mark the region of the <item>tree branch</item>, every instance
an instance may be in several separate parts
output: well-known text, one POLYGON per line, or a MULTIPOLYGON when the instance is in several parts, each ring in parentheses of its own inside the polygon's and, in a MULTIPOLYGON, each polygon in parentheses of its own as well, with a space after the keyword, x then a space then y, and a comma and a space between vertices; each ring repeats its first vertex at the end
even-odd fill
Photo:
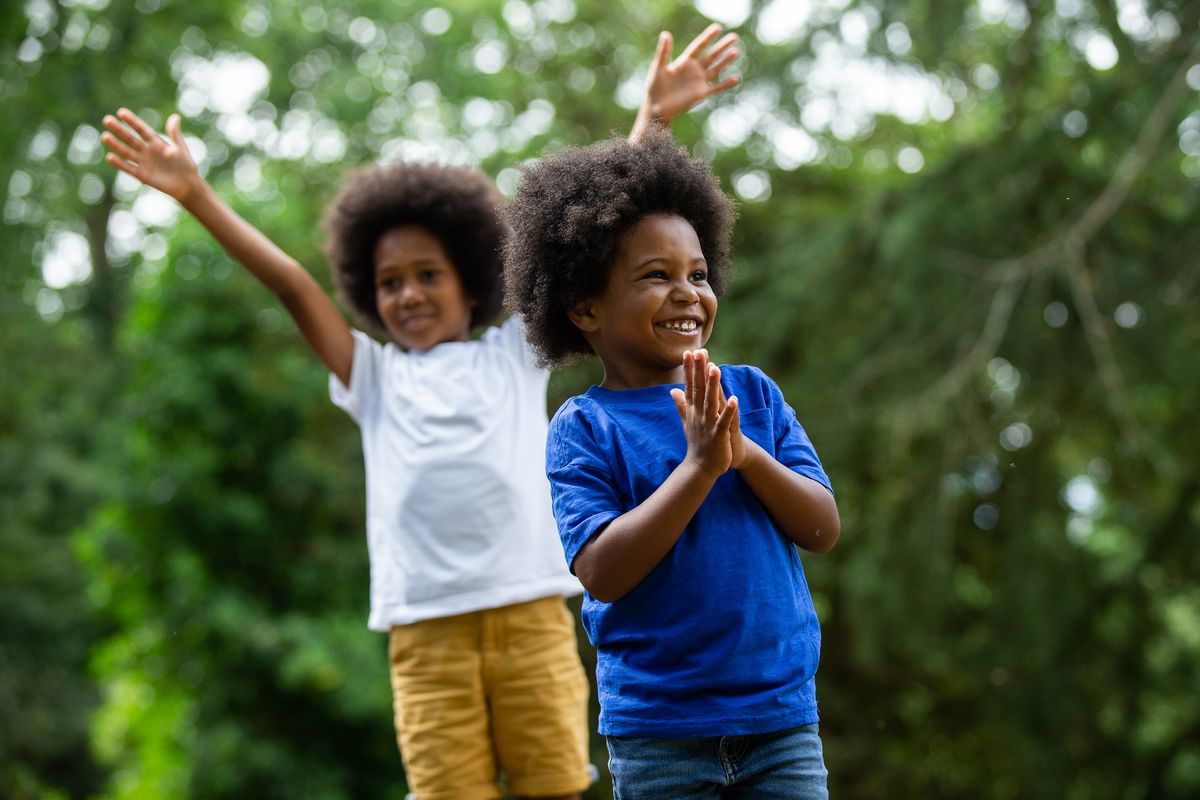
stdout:
POLYGON ((998 286, 992 297, 982 331, 969 351, 961 358, 931 387, 919 396, 915 404, 920 405, 929 402, 940 404, 957 394, 966 384, 978 367, 994 356, 1010 322, 1016 299, 1025 283, 1023 279, 1005 282, 998 286))
POLYGON ((1087 267, 1083 244, 1079 243, 1071 248, 1064 263, 1074 304, 1081 317, 1087 341, 1104 388, 1107 404, 1129 444, 1148 459, 1161 476, 1173 470, 1174 460, 1164 448, 1146 432, 1137 417, 1127 391, 1124 376, 1117 362, 1106 321, 1099 312, 1090 274, 1087 267))
MULTIPOLYGON (((983 329, 971 350, 950 368, 935 385, 919 396, 918 402, 943 402, 963 388, 975 369, 994 354, 1007 327, 1019 289, 1035 273, 1069 262, 1074 253, 1082 253, 1087 244, 1124 204, 1133 186, 1148 166, 1170 125, 1171 120, 1191 90, 1187 83, 1187 72, 1200 61, 1200 37, 1194 44, 1154 105, 1132 146, 1121 159, 1110 182, 1074 221, 1064 227, 1048 241, 1019 256, 996 261, 944 250, 941 257, 952 268, 989 266, 985 277, 1000 283, 993 296, 983 329)), ((1093 349, 1106 385, 1121 385, 1111 350, 1093 349)), ((1171 464, 1171 459, 1152 441, 1149 447, 1141 448, 1160 471, 1171 464)), ((1126 409, 1120 413, 1125 422, 1136 422, 1125 399, 1126 409)), ((1095 307, 1089 284, 1081 296, 1095 307)), ((1089 342, 1097 340, 1094 327, 1089 342)), ((1135 425, 1132 429, 1135 433, 1141 429, 1135 425)))
POLYGON ((1133 186, 1149 164, 1179 107, 1192 91, 1187 83, 1187 74, 1190 68, 1200 63, 1200 36, 1196 41, 1156 102, 1130 149, 1123 156, 1107 186, 1079 216, 1049 240, 1019 256, 999 260, 971 257, 969 261, 961 254, 947 251, 943 254, 950 263, 988 265, 993 280, 1013 281, 1057 265, 1068 255, 1068 248, 1076 244, 1087 244, 1123 205, 1133 186))

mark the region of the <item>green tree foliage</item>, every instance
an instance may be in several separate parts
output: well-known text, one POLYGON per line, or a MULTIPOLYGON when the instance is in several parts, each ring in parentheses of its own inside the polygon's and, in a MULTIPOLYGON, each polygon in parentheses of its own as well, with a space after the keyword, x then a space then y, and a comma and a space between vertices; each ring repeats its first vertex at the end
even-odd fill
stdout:
MULTIPOLYGON (((755 362, 778 379, 816 442, 836 486, 846 533, 831 556, 805 559, 826 635, 819 697, 833 794, 848 797, 1187 797, 1200 790, 1200 604, 1198 548, 1200 333, 1200 4, 1176 0, 714 2, 698 2, 743 34, 745 85, 677 122, 676 135, 706 157, 741 204, 735 246, 738 280, 723 302, 713 348, 720 360, 755 362)), ((627 129, 658 29, 685 41, 708 21, 688 3, 539 0, 412 2, 29 0, 0 12, 0 188, 8 268, 0 272, 0 510, 0 797, 404 797, 404 780, 393 742, 383 638, 365 630, 367 573, 358 431, 325 398, 325 377, 280 307, 168 202, 117 177, 100 159, 99 117, 125 104, 157 125, 177 107, 210 179, 244 214, 327 282, 315 225, 344 168, 378 159, 429 154, 479 164, 511 193, 522 159, 627 129)), ((595 378, 594 364, 555 376, 552 405, 595 378)))

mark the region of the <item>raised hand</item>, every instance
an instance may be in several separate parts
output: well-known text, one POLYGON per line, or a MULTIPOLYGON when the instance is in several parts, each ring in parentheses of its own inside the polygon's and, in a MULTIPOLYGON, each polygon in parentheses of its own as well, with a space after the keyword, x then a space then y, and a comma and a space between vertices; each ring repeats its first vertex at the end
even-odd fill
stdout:
POLYGON ((740 75, 731 75, 721 79, 720 74, 739 57, 740 53, 734 46, 738 39, 737 33, 729 33, 712 44, 722 31, 721 25, 714 23, 692 41, 675 60, 670 60, 674 37, 667 31, 661 32, 648 77, 644 99, 632 137, 637 138, 654 122, 668 128, 675 116, 686 111, 707 97, 730 88, 740 82, 740 75))
MULTIPOLYGON (((720 369, 714 364, 709 363, 706 349, 684 352, 685 389, 672 389, 671 394, 683 425, 687 444, 686 460, 690 460, 711 476, 718 477, 733 465, 735 456, 732 430, 736 424, 738 404, 735 396, 725 400, 720 382, 720 369)), ((740 445, 740 431, 737 436, 740 445)))
POLYGON ((106 115, 102 121, 107 130, 101 136, 101 140, 110 151, 106 156, 108 163, 144 183, 165 193, 182 202, 195 188, 200 176, 182 136, 179 114, 172 114, 165 125, 170 140, 165 140, 144 121, 130 110, 121 107, 115 115, 106 115))

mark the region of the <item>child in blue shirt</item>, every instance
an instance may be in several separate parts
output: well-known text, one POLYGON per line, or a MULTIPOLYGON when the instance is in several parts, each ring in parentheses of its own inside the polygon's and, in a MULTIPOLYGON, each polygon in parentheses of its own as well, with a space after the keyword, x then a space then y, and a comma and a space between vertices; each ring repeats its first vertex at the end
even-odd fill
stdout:
POLYGON ((680 150, 665 133, 650 131, 637 143, 616 140, 553 155, 527 170, 507 215, 513 232, 506 249, 506 290, 510 305, 525 318, 527 339, 544 364, 558 364, 594 351, 604 366, 604 381, 565 403, 551 421, 546 455, 556 519, 568 563, 585 588, 584 625, 598 653, 597 678, 601 707, 600 732, 607 736, 616 798, 827 797, 814 682, 821 636, 796 546, 814 553, 828 553, 839 537, 840 522, 830 485, 810 441, 774 382, 754 366, 715 366, 703 348, 711 334, 728 267, 732 208, 707 167, 680 150))

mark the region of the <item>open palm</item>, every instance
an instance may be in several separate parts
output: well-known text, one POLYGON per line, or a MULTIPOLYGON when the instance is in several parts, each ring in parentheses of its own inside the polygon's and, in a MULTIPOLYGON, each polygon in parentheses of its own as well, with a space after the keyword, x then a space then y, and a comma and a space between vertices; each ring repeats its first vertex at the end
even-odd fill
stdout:
POLYGON ((162 138, 144 121, 130 110, 121 108, 116 116, 108 115, 102 120, 107 130, 100 138, 110 152, 105 156, 108 163, 142 182, 179 200, 183 199, 194 186, 198 171, 183 139, 179 114, 172 114, 165 125, 169 139, 162 138))
POLYGON ((669 120, 686 111, 701 100, 736 85, 740 79, 736 74, 720 79, 721 72, 738 58, 739 53, 733 46, 739 38, 733 33, 728 34, 706 51, 702 52, 721 33, 721 27, 714 23, 693 40, 675 60, 669 60, 674 39, 668 31, 661 34, 648 78, 646 95, 655 116, 661 119, 669 120))

